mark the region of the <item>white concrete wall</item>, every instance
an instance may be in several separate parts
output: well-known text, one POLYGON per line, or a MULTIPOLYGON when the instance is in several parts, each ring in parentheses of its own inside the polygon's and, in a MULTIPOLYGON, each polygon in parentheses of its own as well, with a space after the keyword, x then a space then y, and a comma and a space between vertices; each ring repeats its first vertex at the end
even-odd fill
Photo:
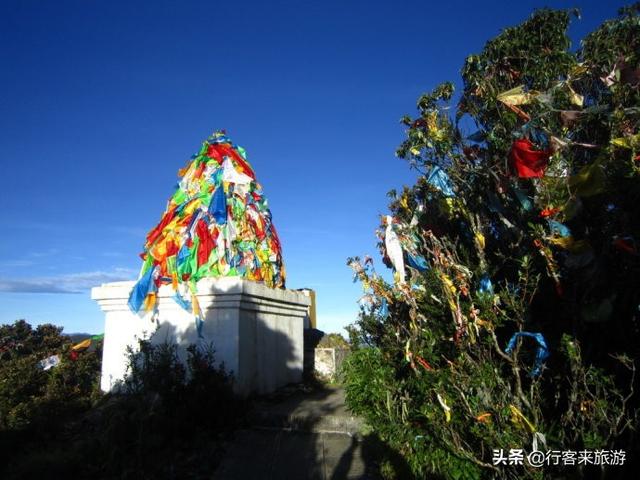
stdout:
POLYGON ((349 350, 344 348, 315 348, 314 369, 316 374, 322 378, 332 379, 336 379, 344 360, 349 353, 349 350))
POLYGON ((234 277, 203 279, 197 284, 197 294, 204 320, 202 332, 204 339, 198 339, 194 317, 174 302, 172 286, 162 286, 158 292, 158 309, 157 324, 150 314, 142 316, 132 313, 127 304, 134 282, 119 282, 109 283, 92 289, 92 297, 105 313, 105 330, 101 386, 104 391, 109 391, 125 377, 127 368, 127 347, 136 348, 140 339, 149 339, 153 342, 173 341, 178 344, 178 353, 181 359, 186 359, 186 347, 192 343, 213 343, 218 361, 225 363, 225 367, 233 372, 237 391, 242 394, 270 392, 283 385, 301 381, 303 365, 303 328, 308 319, 309 298, 299 291, 271 289, 262 284, 234 277))

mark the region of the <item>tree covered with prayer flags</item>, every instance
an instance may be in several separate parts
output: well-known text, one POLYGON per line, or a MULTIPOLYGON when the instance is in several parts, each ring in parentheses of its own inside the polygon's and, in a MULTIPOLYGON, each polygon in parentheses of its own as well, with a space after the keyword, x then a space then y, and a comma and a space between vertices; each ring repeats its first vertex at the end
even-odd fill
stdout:
POLYGON ((378 235, 383 261, 395 274, 390 284, 376 271, 371 257, 348 259, 363 288, 360 319, 349 330, 358 347, 345 366, 347 401, 352 409, 365 416, 376 431, 405 458, 418 478, 435 474, 444 478, 539 478, 560 474, 582 477, 598 472, 622 476, 622 467, 545 465, 535 468, 526 460, 532 451, 626 450, 628 464, 638 452, 632 436, 638 420, 636 361, 640 347, 640 85, 640 4, 635 4, 585 37, 577 51, 571 51, 567 30, 573 11, 539 10, 519 26, 508 28, 487 43, 481 53, 468 56, 462 68, 462 93, 456 98, 453 83, 444 83, 418 99, 418 116, 402 118, 407 136, 396 153, 420 173, 415 185, 391 194, 390 215, 384 217, 378 235), (509 465, 498 454, 522 448, 523 462, 509 465), (455 97, 458 108, 449 108, 455 97))
POLYGON ((216 132, 204 142, 200 150, 178 174, 181 177, 160 221, 147 235, 144 251, 141 256, 144 261, 139 279, 131 293, 129 304, 133 311, 152 311, 156 304, 157 287, 164 284, 171 284, 175 292, 174 298, 178 304, 193 314, 201 326, 200 312, 195 294, 197 281, 206 277, 238 276, 251 280, 263 282, 269 287, 285 288, 285 273, 280 244, 266 199, 247 158, 246 151, 232 142, 224 132, 216 132))

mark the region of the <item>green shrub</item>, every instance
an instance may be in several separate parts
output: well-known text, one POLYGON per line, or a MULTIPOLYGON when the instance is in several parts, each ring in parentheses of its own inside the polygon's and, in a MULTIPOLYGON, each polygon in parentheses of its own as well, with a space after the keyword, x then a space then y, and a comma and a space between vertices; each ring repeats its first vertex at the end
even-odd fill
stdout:
POLYGON ((89 455, 95 460, 94 475, 118 476, 125 478, 143 475, 148 478, 204 477, 212 470, 219 458, 211 453, 220 448, 221 439, 238 424, 244 411, 244 403, 233 395, 231 376, 215 362, 214 350, 209 346, 189 346, 186 366, 178 359, 176 343, 153 344, 143 340, 138 351, 130 354, 128 375, 123 386, 123 394, 108 396, 97 409, 95 422, 90 431, 80 436, 76 445, 79 456, 89 455))
POLYGON ((68 337, 62 335, 62 328, 51 325, 41 325, 34 329, 23 319, 14 324, 0 326, 0 340, 3 351, 0 358, 0 431, 14 430, 45 431, 55 430, 75 416, 89 408, 98 393, 98 384, 101 361, 101 342, 95 348, 78 356, 76 360, 70 359, 70 348, 72 343, 68 337), (43 359, 56 354, 60 356, 61 362, 58 366, 47 371, 43 371, 39 364, 43 359))
POLYGON ((334 348, 349 349, 350 345, 348 341, 339 333, 328 333, 323 336, 318 344, 318 348, 334 348))
POLYGON ((7 457, 0 465, 0 476, 7 479, 80 477, 85 478, 208 478, 219 460, 222 442, 242 419, 246 404, 234 395, 232 377, 216 362, 212 346, 188 346, 186 364, 179 362, 176 344, 141 342, 137 353, 130 352, 130 368, 121 393, 103 395, 98 388, 101 352, 100 348, 79 355, 75 362, 69 358, 70 340, 61 335, 61 327, 43 326, 33 329, 24 321, 0 328, 1 347, 11 345, 11 349, 3 349, 0 366, 0 451, 7 457), (39 361, 56 352, 62 357, 62 362, 47 372, 38 367, 39 361))

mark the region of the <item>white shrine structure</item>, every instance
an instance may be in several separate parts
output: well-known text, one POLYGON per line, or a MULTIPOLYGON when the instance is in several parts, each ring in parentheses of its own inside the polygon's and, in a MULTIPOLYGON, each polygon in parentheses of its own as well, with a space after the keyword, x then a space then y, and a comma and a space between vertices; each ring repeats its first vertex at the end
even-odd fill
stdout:
POLYGON ((142 316, 132 312, 127 303, 134 282, 112 282, 92 289, 91 295, 105 314, 105 325, 101 385, 102 391, 112 391, 127 375, 128 347, 136 349, 139 339, 150 339, 151 343, 174 342, 178 345, 178 354, 183 362, 186 358, 186 347, 191 344, 212 344, 216 352, 216 360, 224 363, 226 369, 234 375, 236 391, 241 395, 269 393, 284 385, 302 381, 303 365, 303 330, 309 323, 310 296, 300 291, 268 288, 262 284, 237 277, 205 278, 197 283, 197 293, 204 321, 201 333, 203 338, 198 338, 193 316, 180 307, 172 298, 174 293, 170 286, 161 286, 158 292, 157 320, 153 320, 151 312, 142 316))

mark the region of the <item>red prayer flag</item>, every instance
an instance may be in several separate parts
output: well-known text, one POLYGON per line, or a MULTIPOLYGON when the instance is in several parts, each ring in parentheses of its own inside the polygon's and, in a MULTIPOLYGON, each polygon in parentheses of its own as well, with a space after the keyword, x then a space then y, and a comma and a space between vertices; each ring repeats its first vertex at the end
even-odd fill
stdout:
POLYGON ((551 152, 547 150, 534 150, 532 142, 526 138, 514 140, 510 154, 512 165, 516 170, 520 178, 539 178, 543 176, 548 163, 551 152))
POLYGON ((549 217, 554 215, 560 211, 560 208, 546 208, 540 212, 540 216, 544 218, 549 217))
POLYGON ((194 175, 195 180, 196 179, 199 179, 204 171, 206 167, 206 162, 202 161, 204 162, 201 162, 194 175))
POLYGON ((166 251, 166 257, 169 257, 177 254, 179 250, 179 246, 178 245, 175 241, 171 240, 172 241, 167 242, 166 251))
POLYGON ((222 164, 222 156, 220 152, 219 152, 217 148, 218 144, 213 144, 208 146, 207 152, 207 156, 215 160, 219 165, 222 164))
POLYGON ((253 171, 246 161, 228 144, 218 144, 212 146, 215 146, 218 153, 222 156, 226 156, 230 157, 238 164, 245 174, 255 180, 255 175, 253 171))
POLYGON ((210 234, 206 223, 201 218, 196 225, 196 233, 199 239, 198 249, 197 254, 197 263, 198 267, 206 263, 207 263, 211 250, 215 247, 214 240, 210 234))
POLYGON ((147 237, 147 245, 151 246, 160 235, 165 227, 166 227, 173 218, 175 213, 176 208, 174 205, 170 210, 166 212, 161 221, 152 231, 150 231, 147 237))
POLYGON ((280 244, 279 238, 274 225, 272 224, 271 226, 272 240, 275 250, 273 251, 281 251, 281 242, 280 244))

